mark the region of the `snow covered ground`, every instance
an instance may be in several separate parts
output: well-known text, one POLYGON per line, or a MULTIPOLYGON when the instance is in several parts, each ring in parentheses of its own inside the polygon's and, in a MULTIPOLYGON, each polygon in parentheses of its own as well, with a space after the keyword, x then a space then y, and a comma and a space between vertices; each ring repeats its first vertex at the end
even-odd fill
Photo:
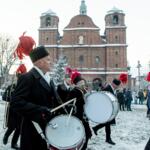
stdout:
MULTIPOLYGON (((104 128, 98 131, 98 136, 93 135, 91 140, 89 142, 88 148, 92 150, 144 150, 145 144, 147 143, 148 139, 150 136, 150 121, 147 117, 146 119, 146 106, 144 105, 132 105, 132 112, 126 111, 120 111, 117 116, 116 119, 117 125, 111 127, 112 131, 112 138, 116 143, 115 147, 111 145, 106 143, 105 140, 105 132, 104 128)), ((1 101, 0 102, 0 150, 11 150, 10 146, 10 142, 11 138, 10 137, 9 142, 7 145, 3 145, 2 140, 4 133, 6 129, 3 129, 3 120, 4 116, 5 102, 1 101)))

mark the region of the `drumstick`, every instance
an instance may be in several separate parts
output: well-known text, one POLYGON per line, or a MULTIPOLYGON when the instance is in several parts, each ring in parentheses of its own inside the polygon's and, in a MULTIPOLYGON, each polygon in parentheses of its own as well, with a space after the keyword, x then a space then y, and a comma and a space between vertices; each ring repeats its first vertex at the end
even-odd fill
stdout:
POLYGON ((76 98, 74 98, 70 100, 56 107, 49 112, 53 112, 57 110, 70 103, 73 101, 76 101, 76 98))
POLYGON ((69 115, 67 120, 67 124, 66 125, 68 126, 70 118, 71 114, 72 115, 74 104, 75 106, 76 100, 76 98, 73 103, 73 107, 72 107, 69 115))

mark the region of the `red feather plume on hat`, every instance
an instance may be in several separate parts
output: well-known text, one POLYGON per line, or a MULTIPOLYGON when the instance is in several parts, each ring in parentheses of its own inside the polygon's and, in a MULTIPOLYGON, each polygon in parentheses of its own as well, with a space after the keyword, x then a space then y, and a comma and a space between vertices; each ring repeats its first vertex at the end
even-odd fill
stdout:
POLYGON ((77 71, 76 71, 72 73, 71 78, 72 83, 74 83, 74 81, 76 78, 77 77, 82 75, 77 71))
POLYGON ((21 37, 19 37, 19 43, 15 51, 14 55, 16 56, 17 55, 21 61, 23 58, 23 54, 27 56, 29 55, 29 54, 32 50, 34 45, 36 45, 36 44, 33 38, 29 36, 25 36, 25 31, 21 37))
POLYGON ((119 80, 124 84, 126 84, 128 80, 128 75, 124 73, 122 73, 121 75, 120 73, 119 80))
POLYGON ((150 72, 149 72, 146 77, 146 79, 149 83, 150 81, 150 72))
POLYGON ((17 68, 16 73, 20 74, 28 72, 27 71, 26 66, 23 64, 22 64, 17 68))

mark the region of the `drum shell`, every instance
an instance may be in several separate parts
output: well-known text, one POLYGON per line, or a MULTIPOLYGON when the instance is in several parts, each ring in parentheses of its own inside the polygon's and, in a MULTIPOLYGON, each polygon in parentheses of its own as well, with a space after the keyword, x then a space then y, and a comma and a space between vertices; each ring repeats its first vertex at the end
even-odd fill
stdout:
POLYGON ((115 118, 118 113, 119 109, 118 101, 116 97, 111 93, 106 91, 93 91, 95 92, 87 93, 85 96, 85 101, 84 112, 88 119, 93 122, 96 123, 102 124, 103 123, 109 122, 115 118))
POLYGON ((68 119, 69 115, 60 115, 55 117, 51 120, 50 120, 46 127, 45 134, 46 132, 46 137, 49 145, 49 149, 52 150, 77 150, 81 148, 85 140, 85 132, 84 127, 82 123, 79 119, 74 116, 70 116, 69 122, 68 124, 68 119), (55 125, 53 124, 57 124, 57 127, 55 128, 51 125, 55 125))

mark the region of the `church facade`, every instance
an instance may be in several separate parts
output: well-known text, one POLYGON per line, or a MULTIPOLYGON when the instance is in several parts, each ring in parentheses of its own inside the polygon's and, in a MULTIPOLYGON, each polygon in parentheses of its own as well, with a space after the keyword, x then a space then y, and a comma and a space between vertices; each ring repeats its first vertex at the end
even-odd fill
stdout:
POLYGON ((99 35, 100 28, 93 22, 91 17, 87 15, 87 8, 84 0, 82 0, 80 7, 80 13, 72 18, 71 19, 68 25, 64 28, 62 37, 59 36, 59 17, 55 13, 50 10, 46 12, 41 14, 40 18, 39 37, 39 45, 44 45, 49 50, 50 54, 54 61, 59 58, 60 55, 63 55, 67 62, 70 67, 78 70, 86 79, 90 81, 94 78, 99 77, 106 81, 110 81, 114 78, 118 78, 121 73, 127 73, 127 53, 126 34, 125 15, 123 11, 116 8, 115 7, 106 13, 105 18, 105 28, 104 35, 99 35))

